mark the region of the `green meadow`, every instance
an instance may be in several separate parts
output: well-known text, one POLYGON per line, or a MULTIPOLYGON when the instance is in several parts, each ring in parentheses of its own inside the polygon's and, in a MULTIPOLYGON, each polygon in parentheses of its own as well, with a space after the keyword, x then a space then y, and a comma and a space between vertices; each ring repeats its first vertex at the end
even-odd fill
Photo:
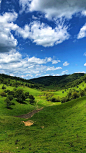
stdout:
POLYGON ((2 89, 3 85, 3 83, 0 84, 0 153, 19 153, 17 152, 24 153, 85 153, 86 151, 86 95, 84 89, 86 88, 86 84, 83 80, 78 86, 70 87, 66 89, 54 90, 56 91, 50 90, 45 90, 34 88, 28 87, 24 84, 16 86, 4 84, 5 89, 2 89), (7 93, 4 97, 1 93, 6 91, 7 90, 14 91, 16 87, 17 90, 23 90, 24 93, 29 91, 29 95, 33 95, 35 99, 35 101, 32 105, 30 102, 30 97, 27 97, 23 103, 17 101, 17 98, 14 97, 12 100, 13 105, 7 108, 5 99, 6 101, 7 93), (56 102, 52 102, 52 101, 48 99, 55 98, 59 97, 60 99, 67 96, 70 91, 77 91, 78 94, 82 90, 84 91, 84 95, 82 97, 81 95, 75 99, 71 98, 71 100, 67 102, 62 102, 60 101, 56 102), (36 113, 31 117, 30 118, 16 117, 17 116, 21 115, 26 114, 34 110, 41 109, 39 108, 43 108, 43 109, 36 113), (25 126, 24 122, 28 122, 26 121, 31 121, 34 123, 30 126, 25 126))

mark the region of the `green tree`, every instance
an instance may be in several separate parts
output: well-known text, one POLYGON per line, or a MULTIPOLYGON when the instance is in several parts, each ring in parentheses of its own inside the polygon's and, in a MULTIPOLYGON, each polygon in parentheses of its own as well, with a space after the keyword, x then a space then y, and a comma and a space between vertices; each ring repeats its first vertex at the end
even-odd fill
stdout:
POLYGON ((31 105, 35 104, 35 97, 33 95, 29 95, 29 97, 30 101, 29 99, 30 104, 33 104, 31 105))
POLYGON ((85 94, 85 91, 83 90, 80 91, 80 95, 82 98, 85 94))
POLYGON ((9 98, 6 98, 5 100, 7 109, 8 108, 12 108, 10 107, 12 104, 9 98))
POLYGON ((22 89, 19 89, 15 91, 15 95, 16 99, 19 103, 23 103, 25 100, 26 99, 25 94, 22 89))
POLYGON ((72 98, 74 99, 79 98, 79 95, 76 91, 72 93, 72 98))

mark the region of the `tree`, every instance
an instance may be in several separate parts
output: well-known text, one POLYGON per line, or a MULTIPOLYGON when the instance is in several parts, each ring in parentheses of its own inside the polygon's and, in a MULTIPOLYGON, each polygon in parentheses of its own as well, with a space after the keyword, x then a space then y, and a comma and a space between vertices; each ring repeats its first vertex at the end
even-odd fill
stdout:
POLYGON ((23 103, 25 100, 26 99, 25 94, 22 89, 19 89, 15 91, 15 95, 16 99, 19 103, 23 103))
POLYGON ((6 97, 6 93, 5 92, 1 92, 0 94, 2 97, 6 97))
POLYGON ((3 84, 2 89, 6 89, 6 88, 3 84))
POLYGON ((76 91, 72 93, 72 98, 74 99, 79 98, 79 95, 76 91))
POLYGON ((35 97, 33 95, 29 95, 30 101, 29 99, 30 104, 33 104, 31 105, 35 104, 35 97))
POLYGON ((7 109, 8 108, 12 108, 10 107, 12 104, 9 98, 6 98, 5 100, 7 109))
POLYGON ((25 97, 28 98, 29 96, 29 92, 25 92, 25 97))
POLYGON ((85 94, 85 91, 83 90, 80 91, 80 95, 82 98, 85 94))

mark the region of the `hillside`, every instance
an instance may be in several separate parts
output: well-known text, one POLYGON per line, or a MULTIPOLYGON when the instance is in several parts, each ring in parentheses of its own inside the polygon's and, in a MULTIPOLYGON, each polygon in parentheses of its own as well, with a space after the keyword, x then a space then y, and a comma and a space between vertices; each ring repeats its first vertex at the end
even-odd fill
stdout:
MULTIPOLYGON (((74 75, 63 76, 63 79, 59 79, 62 85, 63 80, 67 79, 68 81, 77 78, 78 86, 71 87, 66 89, 54 90, 47 90, 45 85, 45 91, 40 89, 36 84, 32 83, 20 78, 11 77, 6 75, 1 75, 0 80, 0 153, 15 153, 19 152, 24 153, 57 153, 55 152, 62 153, 86 153, 86 141, 85 143, 86 135, 86 108, 85 110, 86 104, 86 88, 85 75, 81 74, 72 74, 74 75)), ((74 83, 75 79, 73 82, 74 83)))
POLYGON ((74 86, 82 82, 84 77, 85 76, 86 76, 84 73, 75 73, 71 75, 56 76, 48 76, 37 78, 31 79, 29 80, 30 82, 40 84, 46 86, 47 88, 51 88, 60 89, 69 87, 74 86))

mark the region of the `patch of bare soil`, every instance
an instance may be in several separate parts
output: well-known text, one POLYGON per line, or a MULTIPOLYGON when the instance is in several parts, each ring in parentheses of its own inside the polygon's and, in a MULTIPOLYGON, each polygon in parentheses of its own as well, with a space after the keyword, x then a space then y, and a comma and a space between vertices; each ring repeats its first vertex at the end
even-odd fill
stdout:
POLYGON ((31 120, 27 120, 29 121, 22 121, 25 125, 26 126, 30 126, 34 124, 35 123, 31 120))
POLYGON ((42 108, 34 110, 26 114, 21 115, 17 116, 14 117, 24 118, 26 119, 30 118, 35 114, 43 109, 43 106, 42 108))

